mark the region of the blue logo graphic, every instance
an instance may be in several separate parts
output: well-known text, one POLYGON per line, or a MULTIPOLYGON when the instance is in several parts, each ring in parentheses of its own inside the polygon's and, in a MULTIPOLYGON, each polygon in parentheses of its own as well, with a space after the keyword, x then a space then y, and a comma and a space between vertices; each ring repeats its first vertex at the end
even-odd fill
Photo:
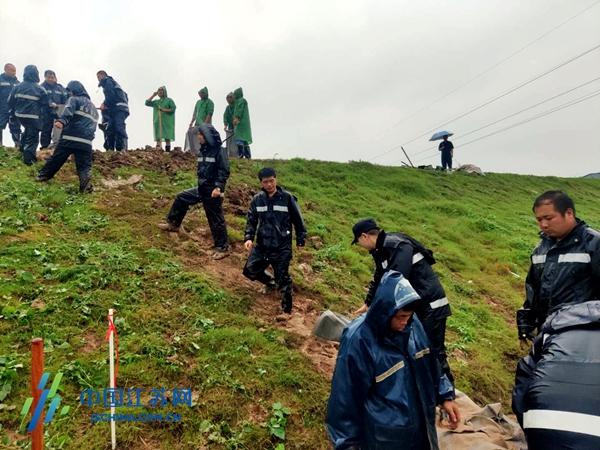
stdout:
MULTIPOLYGON (((34 411, 32 419, 27 428, 27 432, 30 433, 35 430, 39 423, 47 400, 51 402, 44 420, 44 424, 48 424, 53 418, 61 402, 61 397, 57 392, 63 375, 60 371, 55 376, 50 389, 45 389, 47 382, 50 377, 50 373, 45 372, 40 379, 37 389, 42 391, 41 395, 34 411)), ((20 428, 21 430, 33 403, 33 396, 26 399, 21 412, 22 419, 20 428)), ((66 414, 71 407, 65 405, 61 410, 60 415, 66 414)))

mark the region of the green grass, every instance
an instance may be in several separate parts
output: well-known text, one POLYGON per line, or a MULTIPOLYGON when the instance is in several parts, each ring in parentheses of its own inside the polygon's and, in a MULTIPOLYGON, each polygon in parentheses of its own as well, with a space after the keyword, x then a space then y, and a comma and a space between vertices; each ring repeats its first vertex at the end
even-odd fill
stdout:
MULTIPOLYGON (((154 228, 177 192, 194 184, 194 166, 171 173, 153 170, 151 166, 116 168, 113 175, 144 174, 143 183, 135 187, 100 191, 88 196, 77 195, 73 169, 66 167, 55 181, 41 185, 33 181, 34 169, 21 165, 14 150, 0 149, 0 359, 0 392, 9 390, 0 405, 0 441, 8 448, 25 448, 25 441, 14 434, 18 427, 18 413, 29 392, 29 343, 32 337, 44 337, 47 370, 66 374, 61 387, 64 404, 72 405, 71 411, 48 426, 48 448, 107 449, 108 424, 90 424, 90 410, 78 404, 79 391, 88 387, 99 388, 105 385, 108 371, 104 338, 106 309, 117 308, 120 357, 119 384, 128 387, 192 387, 195 396, 192 408, 177 409, 183 416, 181 424, 118 424, 118 436, 124 448, 156 448, 173 449, 224 448, 271 449, 281 442, 272 424, 285 424, 285 446, 289 449, 328 449, 323 424, 329 383, 300 351, 298 338, 266 325, 251 313, 252 295, 232 285, 223 286, 197 263, 195 242, 187 242, 175 249, 168 237, 154 228), (281 416, 281 408, 290 408, 290 415, 281 416)), ((373 265, 368 254, 350 245, 352 224, 360 217, 374 216, 386 230, 407 232, 433 249, 439 262, 435 267, 447 291, 454 313, 447 324, 450 361, 459 387, 479 401, 509 401, 515 363, 520 354, 513 317, 521 303, 529 253, 537 241, 537 229, 530 209, 533 198, 546 189, 565 188, 576 200, 579 216, 600 227, 600 211, 595 207, 600 189, 600 181, 492 174, 483 177, 374 166, 366 163, 339 164, 296 159, 274 162, 280 184, 298 196, 310 234, 323 244, 318 249, 311 243, 295 258, 291 271, 300 290, 326 307, 346 314, 361 305, 373 265), (298 261, 307 261, 315 271, 309 278, 300 275, 298 261)), ((257 186, 256 173, 267 161, 233 161, 230 186, 257 186)), ((232 240, 242 240, 244 218, 227 214, 232 240)), ((185 222, 193 226, 207 224, 202 214, 192 211, 185 222)))

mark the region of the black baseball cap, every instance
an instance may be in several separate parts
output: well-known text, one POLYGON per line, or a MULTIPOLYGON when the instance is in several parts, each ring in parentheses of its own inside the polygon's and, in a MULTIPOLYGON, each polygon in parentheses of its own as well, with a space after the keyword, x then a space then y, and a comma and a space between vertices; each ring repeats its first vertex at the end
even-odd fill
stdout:
POLYGON ((374 229, 380 229, 376 222, 373 218, 365 218, 367 219, 362 219, 357 222, 352 228, 354 238, 352 242, 353 245, 357 243, 360 236, 364 233, 366 233, 374 229))

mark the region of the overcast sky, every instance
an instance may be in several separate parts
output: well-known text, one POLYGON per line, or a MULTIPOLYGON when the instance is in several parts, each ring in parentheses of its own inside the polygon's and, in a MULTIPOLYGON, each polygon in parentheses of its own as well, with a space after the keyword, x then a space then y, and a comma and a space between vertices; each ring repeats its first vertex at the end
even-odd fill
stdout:
MULTIPOLYGON (((388 151, 401 143, 417 164, 439 164, 439 154, 423 134, 600 43, 600 2, 596 0, 534 0, 376 1, 250 0, 209 2, 101 1, 0 1, 0 41, 2 58, 15 64, 21 80, 24 64, 36 64, 40 70, 53 68, 64 85, 73 78, 82 81, 96 104, 104 99, 94 74, 104 68, 128 92, 131 114, 127 121, 130 147, 152 144, 152 111, 143 102, 158 86, 165 84, 176 105, 176 145, 182 145, 199 88, 206 85, 216 106, 213 123, 221 130, 226 93, 242 85, 250 109, 254 142, 252 149, 256 158, 301 158, 335 160, 370 160, 382 164, 398 164, 405 159, 400 149, 388 151), (432 103, 594 3, 598 4, 442 100, 432 103)), ((600 171, 600 139, 593 133, 600 129, 600 96, 460 148, 462 144, 600 90, 600 80, 462 139, 462 135, 600 76, 600 48, 475 112, 441 127, 454 132, 455 163, 473 163, 488 171, 578 176, 600 171)), ((101 147, 101 132, 96 133, 95 147, 101 147)))

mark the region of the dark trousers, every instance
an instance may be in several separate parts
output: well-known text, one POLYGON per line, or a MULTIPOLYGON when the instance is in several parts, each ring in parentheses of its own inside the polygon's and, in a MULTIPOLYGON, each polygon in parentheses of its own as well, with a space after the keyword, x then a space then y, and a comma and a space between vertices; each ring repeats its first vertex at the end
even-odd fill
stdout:
POLYGON ((441 155, 441 159, 442 167, 445 171, 448 167, 448 169, 452 170, 452 153, 442 151, 441 155))
POLYGON ((115 150, 119 151, 127 149, 127 138, 128 140, 125 121, 129 114, 129 112, 127 111, 116 110, 106 113, 107 125, 105 135, 105 149, 110 150, 115 150))
POLYGON ((80 184, 79 188, 81 192, 87 191, 91 186, 92 152, 92 146, 87 144, 72 142, 61 140, 51 156, 39 172, 39 178, 50 179, 57 173, 67 160, 72 153, 74 155, 76 168, 78 175, 80 184))
POLYGON ((428 337, 432 348, 436 355, 442 372, 446 374, 450 381, 454 384, 454 380, 447 358, 445 343, 446 317, 441 318, 423 317, 418 313, 419 319, 428 337))
POLYGON ((252 281, 259 281, 266 285, 270 283, 273 279, 265 271, 269 265, 273 268, 275 283, 282 294, 291 296, 292 292, 292 280, 289 274, 289 266, 292 256, 292 252, 291 248, 275 249, 265 249, 257 246, 252 249, 250 254, 243 270, 243 274, 252 281))
POLYGON ((180 192, 175 199, 168 214, 167 218, 168 222, 176 226, 180 226, 190 207, 197 204, 202 203, 209 225, 215 246, 221 248, 228 247, 228 240, 226 224, 223 211, 223 197, 211 198, 212 188, 203 188, 199 189, 197 187, 180 192))
POLYGON ((10 115, 8 111, 0 112, 0 144, 3 144, 2 133, 8 123, 10 133, 13 140, 15 146, 19 147, 21 140, 21 129, 19 120, 15 117, 10 115))
POLYGON ((37 161, 36 153, 39 141, 39 136, 40 132, 39 125, 39 120, 33 119, 19 119, 24 127, 24 131, 22 137, 22 143, 23 162, 27 165, 31 165, 37 161))
POLYGON ((245 158, 250 159, 251 159, 251 154, 250 147, 247 143, 246 141, 241 141, 237 140, 236 143, 238 150, 238 157, 241 159, 245 158))
POLYGON ((42 127, 40 135, 40 145, 42 148, 46 148, 51 144, 52 131, 54 123, 54 117, 45 117, 42 122, 42 127))

